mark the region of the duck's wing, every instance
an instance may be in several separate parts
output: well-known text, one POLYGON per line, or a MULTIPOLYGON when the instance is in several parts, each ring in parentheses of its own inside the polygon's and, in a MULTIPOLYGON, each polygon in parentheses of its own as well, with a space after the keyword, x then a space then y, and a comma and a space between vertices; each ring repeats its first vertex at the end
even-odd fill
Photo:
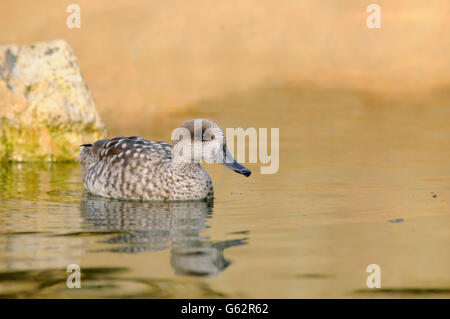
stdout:
POLYGON ((129 160, 135 159, 138 160, 144 160, 152 162, 155 161, 170 161, 172 158, 172 149, 170 144, 163 142, 154 142, 135 136, 129 137, 117 137, 109 139, 96 141, 92 145, 91 151, 96 157, 97 155, 99 161, 109 160, 113 161, 122 159, 129 160))
POLYGON ((91 144, 85 144, 81 146, 80 157, 80 162, 82 170, 82 178, 84 180, 90 169, 94 165, 100 162, 107 163, 110 165, 132 165, 133 167, 144 166, 143 163, 147 164, 161 162, 167 162, 172 160, 172 149, 170 144, 163 142, 154 142, 136 136, 126 137, 119 136, 109 139, 105 139, 99 140, 91 144))

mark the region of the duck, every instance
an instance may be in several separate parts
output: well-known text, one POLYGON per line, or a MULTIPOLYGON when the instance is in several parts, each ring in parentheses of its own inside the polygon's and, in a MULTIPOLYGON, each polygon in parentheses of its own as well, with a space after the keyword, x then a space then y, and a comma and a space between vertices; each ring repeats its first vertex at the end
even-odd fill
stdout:
POLYGON ((88 193, 104 197, 125 200, 177 201, 190 200, 204 200, 208 201, 214 199, 214 190, 212 181, 209 175, 200 164, 201 162, 218 163, 234 171, 247 177, 251 175, 251 171, 236 161, 228 150, 224 131, 212 120, 197 118, 185 122, 171 133, 172 145, 168 143, 159 141, 152 141, 136 136, 126 137, 122 136, 98 140, 90 144, 81 144, 79 158, 82 182, 88 193))

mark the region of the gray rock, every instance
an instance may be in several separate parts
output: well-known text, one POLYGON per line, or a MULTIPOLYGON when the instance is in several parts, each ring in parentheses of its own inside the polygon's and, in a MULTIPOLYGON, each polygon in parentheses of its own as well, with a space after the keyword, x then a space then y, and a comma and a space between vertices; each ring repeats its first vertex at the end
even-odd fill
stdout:
POLYGON ((0 160, 24 161, 43 160, 53 161, 58 160, 74 160, 78 157, 79 145, 104 137, 106 133, 105 127, 95 107, 94 99, 83 78, 75 56, 69 44, 63 40, 52 40, 29 45, 10 45, 0 46, 0 160))

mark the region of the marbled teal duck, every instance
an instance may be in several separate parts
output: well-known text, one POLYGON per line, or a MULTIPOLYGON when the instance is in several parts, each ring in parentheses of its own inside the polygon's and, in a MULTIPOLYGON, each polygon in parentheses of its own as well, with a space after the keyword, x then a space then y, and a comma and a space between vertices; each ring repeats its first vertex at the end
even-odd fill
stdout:
POLYGON ((80 158, 82 180, 85 187, 90 193, 101 196, 120 199, 143 200, 209 200, 213 198, 213 185, 209 175, 199 164, 203 160, 210 163, 217 162, 235 171, 248 177, 252 172, 236 162, 232 157, 227 148, 225 135, 222 129, 213 121, 205 119, 196 119, 186 122, 172 133, 172 146, 164 142, 154 142, 136 136, 126 137, 119 137, 99 140, 91 144, 81 145, 80 158))

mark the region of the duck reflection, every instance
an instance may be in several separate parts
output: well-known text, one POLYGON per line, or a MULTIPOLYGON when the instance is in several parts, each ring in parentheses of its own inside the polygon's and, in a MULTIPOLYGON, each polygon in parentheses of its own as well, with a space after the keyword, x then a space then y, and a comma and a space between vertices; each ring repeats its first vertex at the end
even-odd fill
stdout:
POLYGON ((206 220, 212 217, 213 202, 199 201, 169 202, 149 202, 123 201, 99 197, 85 194, 81 203, 81 209, 82 215, 85 219, 85 227, 89 230, 112 232, 119 233, 106 241, 109 247, 106 251, 125 253, 138 253, 144 251, 171 249, 170 263, 177 274, 201 276, 214 276, 226 269, 231 263, 224 255, 224 249, 231 247, 246 244, 246 238, 216 242, 212 242, 208 236, 201 236, 201 232, 207 228, 206 220))

